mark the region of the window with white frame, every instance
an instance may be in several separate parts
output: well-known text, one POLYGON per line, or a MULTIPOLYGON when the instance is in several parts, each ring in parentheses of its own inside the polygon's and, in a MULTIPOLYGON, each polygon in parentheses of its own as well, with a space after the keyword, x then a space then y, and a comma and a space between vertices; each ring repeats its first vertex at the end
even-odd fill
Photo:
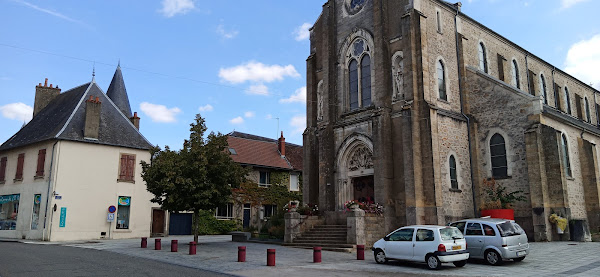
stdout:
POLYGON ((436 66, 437 77, 438 93, 438 97, 443 100, 447 100, 446 84, 445 75, 445 67, 443 62, 441 59, 437 61, 436 66))
POLYGON ((266 171, 260 171, 259 174, 259 186, 261 186, 265 187, 270 186, 270 172, 266 171))
POLYGON ((218 219, 232 219, 233 217, 233 205, 232 203, 228 203, 228 204, 221 206, 217 207, 217 208, 215 211, 215 217, 218 219))
POLYGON ((513 85, 519 89, 520 89, 519 72, 517 61, 513 59, 512 62, 512 81, 513 85))
POLYGON ((300 177, 296 174, 290 174, 290 191, 299 191, 299 182, 298 177, 300 177))
POLYGON ((277 205, 273 205, 267 204, 268 205, 263 205, 264 211, 264 218, 269 218, 276 214, 277 212, 277 205))
POLYGON ((372 102, 371 99, 371 62, 370 49, 366 41, 361 38, 357 38, 352 44, 349 50, 348 56, 349 56, 348 70, 349 90, 349 102, 350 110, 358 109, 358 108, 370 106, 372 102))
POLYGON ((487 57, 485 45, 484 46, 483 42, 479 42, 478 46, 479 66, 481 70, 485 72, 486 73, 488 73, 487 57))

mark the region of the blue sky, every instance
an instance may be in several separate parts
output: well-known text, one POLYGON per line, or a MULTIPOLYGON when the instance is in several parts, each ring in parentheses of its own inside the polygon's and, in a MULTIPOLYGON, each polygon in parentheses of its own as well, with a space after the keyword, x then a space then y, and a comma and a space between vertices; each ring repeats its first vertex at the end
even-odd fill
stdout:
MULTIPOLYGON (((189 126, 197 112, 206 118, 209 130, 225 133, 235 130, 273 138, 283 131, 287 142, 302 144, 302 132, 305 126, 305 90, 306 70, 305 61, 309 54, 308 29, 320 14, 324 0, 269 0, 247 1, 220 0, 216 1, 184 0, 77 1, 0 0, 0 141, 4 142, 31 118, 35 86, 46 78, 64 90, 90 81, 94 64, 97 83, 106 91, 119 60, 121 65, 132 108, 141 118, 141 132, 154 144, 179 148, 189 135, 189 126)), ((463 0, 463 12, 552 64, 600 89, 600 75, 600 1, 591 0, 463 0)))

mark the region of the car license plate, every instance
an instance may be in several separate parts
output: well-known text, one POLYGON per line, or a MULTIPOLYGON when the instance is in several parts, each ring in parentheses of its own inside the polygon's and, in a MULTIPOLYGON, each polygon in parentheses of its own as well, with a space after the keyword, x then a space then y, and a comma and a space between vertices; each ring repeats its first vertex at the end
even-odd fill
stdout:
POLYGON ((522 257, 520 256, 525 256, 526 255, 526 251, 519 251, 518 253, 517 251, 517 256, 522 257))
POLYGON ((459 245, 454 245, 456 246, 452 246, 452 250, 460 250, 461 248, 461 246, 459 245))

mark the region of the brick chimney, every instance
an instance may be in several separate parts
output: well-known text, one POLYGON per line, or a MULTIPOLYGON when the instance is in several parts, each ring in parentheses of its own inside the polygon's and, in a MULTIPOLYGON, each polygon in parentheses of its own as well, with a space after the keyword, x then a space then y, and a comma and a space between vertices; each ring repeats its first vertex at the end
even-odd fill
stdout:
POLYGON ((61 91, 58 87, 58 85, 55 89, 51 83, 48 87, 48 78, 46 78, 43 87, 41 82, 36 88, 33 116, 34 117, 43 109, 53 100, 59 95, 61 91))
POLYGON ((139 127, 140 119, 137 115, 137 111, 136 113, 135 111, 133 117, 130 118, 131 121, 135 127, 139 130, 139 127))
POLYGON ((93 139, 97 140, 99 133, 99 128, 101 109, 101 103, 98 97, 91 96, 86 102, 86 113, 85 117, 84 138, 87 139, 93 139))
POLYGON ((283 131, 281 131, 281 136, 278 140, 278 149, 282 157, 286 156, 285 155, 285 138, 283 136, 283 131))

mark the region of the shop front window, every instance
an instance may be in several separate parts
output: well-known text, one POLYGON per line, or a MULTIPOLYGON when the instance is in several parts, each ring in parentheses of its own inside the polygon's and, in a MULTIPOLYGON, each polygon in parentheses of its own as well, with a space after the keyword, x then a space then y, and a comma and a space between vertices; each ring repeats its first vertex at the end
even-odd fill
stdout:
POLYGON ((39 218, 41 199, 41 194, 35 194, 34 197, 33 210, 32 215, 31 230, 37 230, 38 228, 39 218))
POLYGON ((131 201, 131 197, 124 196, 120 196, 118 200, 117 222, 116 230, 117 229, 129 229, 130 207, 131 201))
POLYGON ((19 205, 20 194, 14 194, 12 195, 0 195, 0 230, 15 230, 17 222, 19 205))

